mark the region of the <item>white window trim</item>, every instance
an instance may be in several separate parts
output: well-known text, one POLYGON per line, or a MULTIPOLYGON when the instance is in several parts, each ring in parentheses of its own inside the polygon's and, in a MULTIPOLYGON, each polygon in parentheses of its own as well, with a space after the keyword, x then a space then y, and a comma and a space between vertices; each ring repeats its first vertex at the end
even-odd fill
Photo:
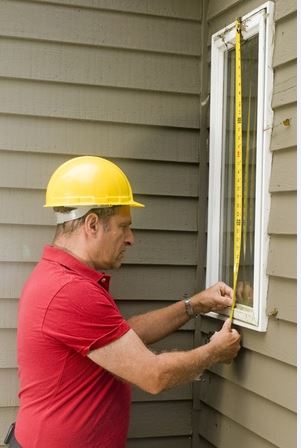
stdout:
MULTIPOLYGON (((234 312, 234 324, 260 331, 266 331, 268 320, 266 309, 266 304, 268 285, 268 277, 266 273, 269 237, 267 232, 270 207, 269 185, 272 159, 270 146, 273 118, 273 112, 271 107, 273 90, 273 77, 272 60, 274 41, 274 3, 269 1, 241 18, 244 25, 243 36, 246 40, 259 32, 258 77, 257 143, 256 179, 255 234, 254 263, 254 299, 253 308, 238 304, 234 312)), ((207 287, 219 281, 220 231, 221 218, 220 214, 222 159, 224 113, 221 100, 224 96, 224 69, 226 46, 235 45, 235 21, 228 26, 212 36, 211 63, 210 138, 209 183, 207 263, 206 283, 207 287)), ((208 315, 225 320, 228 314, 208 313, 208 315)))

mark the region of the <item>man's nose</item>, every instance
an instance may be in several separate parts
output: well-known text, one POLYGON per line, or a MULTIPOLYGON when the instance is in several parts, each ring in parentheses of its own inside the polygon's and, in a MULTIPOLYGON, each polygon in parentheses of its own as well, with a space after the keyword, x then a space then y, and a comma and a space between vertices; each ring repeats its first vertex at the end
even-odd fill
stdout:
POLYGON ((127 235, 126 238, 126 243, 127 245, 132 246, 134 243, 134 235, 132 229, 128 229, 127 235))

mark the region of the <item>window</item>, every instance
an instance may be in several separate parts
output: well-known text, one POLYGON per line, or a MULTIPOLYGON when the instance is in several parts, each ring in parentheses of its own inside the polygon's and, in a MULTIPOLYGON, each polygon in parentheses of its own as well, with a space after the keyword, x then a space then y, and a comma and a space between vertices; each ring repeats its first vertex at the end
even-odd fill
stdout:
MULTIPOLYGON (((237 302, 234 314, 234 323, 246 327, 265 332, 267 326, 266 305, 267 287, 268 285, 266 271, 268 244, 267 229, 270 205, 269 184, 271 165, 271 155, 269 149, 273 117, 271 105, 273 78, 272 65, 273 35, 274 31, 273 18, 273 2, 268 2, 241 18, 242 26, 241 51, 243 152, 242 191, 242 229, 240 259, 236 292, 237 302)), ((212 36, 211 61, 210 142, 207 268, 206 282, 208 286, 221 279, 232 286, 233 282, 234 188, 235 110, 235 23, 233 23, 212 36)), ((227 314, 208 313, 212 316, 224 319, 227 314)))

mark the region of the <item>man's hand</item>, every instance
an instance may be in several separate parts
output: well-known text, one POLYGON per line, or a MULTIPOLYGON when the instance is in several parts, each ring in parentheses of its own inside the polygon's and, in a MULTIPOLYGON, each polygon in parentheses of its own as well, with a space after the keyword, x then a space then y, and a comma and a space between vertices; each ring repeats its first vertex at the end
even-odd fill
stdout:
POLYGON ((226 284, 222 282, 219 282, 214 285, 199 293, 191 297, 191 302, 193 309, 196 314, 202 313, 206 313, 212 311, 219 311, 232 306, 232 302, 233 290, 226 284))
POLYGON ((209 342, 212 346, 214 351, 215 362, 220 363, 220 362, 229 364, 237 355, 240 348, 240 335, 236 330, 231 328, 231 320, 227 319, 224 324, 221 330, 214 333, 209 342))

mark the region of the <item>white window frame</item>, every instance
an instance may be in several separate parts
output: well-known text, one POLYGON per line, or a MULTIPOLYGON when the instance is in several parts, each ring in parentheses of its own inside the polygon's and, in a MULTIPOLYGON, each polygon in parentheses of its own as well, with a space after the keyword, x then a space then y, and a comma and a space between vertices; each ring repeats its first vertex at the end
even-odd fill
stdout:
MULTIPOLYGON (((272 108, 273 78, 272 62, 274 35, 274 3, 269 1, 241 18, 243 25, 243 39, 248 39, 257 34, 259 39, 258 50, 258 90, 257 127, 256 186, 255 227, 253 308, 238 303, 234 312, 234 324, 260 331, 266 331, 268 319, 266 311, 266 304, 268 284, 268 277, 266 273, 269 237, 267 232, 270 207, 269 183, 271 168, 271 156, 270 145, 273 116, 272 108)), ((220 280, 219 276, 221 235, 222 149, 224 145, 224 113, 223 106, 224 90, 225 54, 227 50, 235 45, 235 21, 212 36, 211 59, 210 127, 210 135, 208 225, 207 260, 206 283, 207 287, 220 280)), ((219 318, 225 320, 228 314, 208 313, 211 317, 219 318)))

